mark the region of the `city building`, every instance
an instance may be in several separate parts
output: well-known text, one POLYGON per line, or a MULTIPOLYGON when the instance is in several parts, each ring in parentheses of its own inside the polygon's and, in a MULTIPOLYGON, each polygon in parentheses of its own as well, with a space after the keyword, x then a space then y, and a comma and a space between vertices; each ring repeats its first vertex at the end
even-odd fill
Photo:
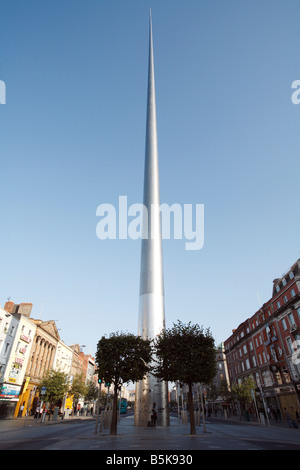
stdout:
POLYGON ((286 409, 294 419, 300 411, 300 367, 299 360, 300 352, 296 353, 300 347, 300 260, 298 259, 284 275, 273 281, 272 297, 250 318, 241 323, 224 343, 230 384, 240 383, 243 379, 250 376, 254 378, 256 385, 255 396, 259 409, 270 412, 274 417, 282 418, 286 409))
MULTIPOLYGON (((56 325, 54 320, 46 321, 31 319, 31 320, 36 326, 36 331, 33 343, 31 356, 27 366, 26 373, 28 384, 25 391, 22 392, 22 403, 19 401, 15 414, 16 417, 19 408, 24 402, 23 416, 32 409, 35 409, 36 405, 39 400, 39 393, 37 389, 46 371, 52 369, 54 365, 54 359, 57 346, 60 339, 56 325)), ((24 382, 24 387, 25 389, 26 382, 24 382)))
POLYGON ((5 324, 2 334, 1 365, 1 381, 0 404, 0 418, 4 417, 8 418, 18 414, 20 404, 23 404, 24 399, 24 393, 28 386, 28 380, 26 380, 26 370, 31 357, 31 351, 36 330, 36 325, 28 318, 31 311, 30 304, 25 304, 24 313, 22 313, 22 309, 19 305, 12 308, 11 303, 7 306, 11 312, 1 309, 1 315, 2 320, 5 324))
POLYGON ((3 376, 4 371, 6 367, 7 360, 9 356, 9 344, 7 344, 6 340, 7 334, 9 330, 10 324, 13 318, 13 316, 1 307, 0 308, 0 381, 3 376))
POLYGON ((29 303, 15 304, 11 301, 7 301, 4 309, 0 307, 0 419, 21 416, 32 413, 43 399, 38 388, 46 371, 51 370, 61 371, 67 375, 71 387, 75 375, 82 375, 86 384, 93 380, 97 384, 97 377, 95 373, 95 361, 92 356, 84 354, 79 343, 68 346, 61 340, 54 320, 46 321, 30 318, 33 305, 29 303))
POLYGON ((72 348, 66 345, 63 341, 59 340, 58 341, 53 361, 53 369, 57 371, 63 372, 65 374, 70 377, 71 373, 71 369, 73 357, 73 352, 72 348))

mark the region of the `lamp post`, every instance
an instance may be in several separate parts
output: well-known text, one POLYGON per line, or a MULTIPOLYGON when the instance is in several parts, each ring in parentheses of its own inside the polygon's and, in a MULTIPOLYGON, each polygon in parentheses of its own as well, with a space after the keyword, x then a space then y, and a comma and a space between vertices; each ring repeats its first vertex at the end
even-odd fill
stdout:
MULTIPOLYGON (((96 419, 95 432, 97 435, 98 430, 98 426, 99 410, 100 401, 101 391, 102 379, 98 379, 99 386, 98 391, 97 405, 96 412, 96 419)), ((102 429, 102 425, 101 427, 102 421, 101 419, 100 422, 100 432, 102 429)))

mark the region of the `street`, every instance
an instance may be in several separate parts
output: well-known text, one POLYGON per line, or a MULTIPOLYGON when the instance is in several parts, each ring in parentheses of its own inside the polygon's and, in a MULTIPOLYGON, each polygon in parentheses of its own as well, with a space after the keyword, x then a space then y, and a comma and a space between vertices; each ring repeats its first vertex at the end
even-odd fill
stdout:
POLYGON ((171 416, 170 428, 138 428, 134 426, 132 413, 120 418, 117 436, 110 436, 108 428, 95 433, 96 418, 71 419, 62 421, 42 423, 31 418, 23 419, 4 420, 0 422, 0 450, 98 450, 107 451, 107 456, 116 451, 126 450, 134 455, 141 451, 165 451, 176 454, 188 451, 209 450, 300 450, 300 430, 281 426, 263 426, 252 423, 234 423, 223 420, 216 420, 208 418, 206 422, 206 432, 203 432, 203 426, 197 426, 197 436, 189 436, 189 426, 181 424, 175 416, 171 416))

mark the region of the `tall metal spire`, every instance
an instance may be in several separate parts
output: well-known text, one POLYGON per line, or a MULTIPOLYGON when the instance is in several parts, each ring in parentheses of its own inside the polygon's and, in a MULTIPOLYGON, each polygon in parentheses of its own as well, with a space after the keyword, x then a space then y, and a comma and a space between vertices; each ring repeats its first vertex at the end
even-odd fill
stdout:
MULTIPOLYGON (((145 339, 154 339, 165 327, 164 294, 162 251, 161 221, 160 210, 159 172, 158 157, 156 109, 153 46, 152 25, 151 10, 150 11, 149 34, 148 90, 145 153, 144 188, 144 198, 143 203, 147 210, 147 214, 144 214, 143 227, 143 234, 149 234, 142 239, 140 278, 140 298, 138 334, 145 339)), ((137 383, 136 388, 135 413, 135 426, 146 426, 150 419, 152 406, 155 402, 158 413, 157 425, 169 426, 168 399, 167 383, 157 381, 150 373, 147 378, 137 383)))

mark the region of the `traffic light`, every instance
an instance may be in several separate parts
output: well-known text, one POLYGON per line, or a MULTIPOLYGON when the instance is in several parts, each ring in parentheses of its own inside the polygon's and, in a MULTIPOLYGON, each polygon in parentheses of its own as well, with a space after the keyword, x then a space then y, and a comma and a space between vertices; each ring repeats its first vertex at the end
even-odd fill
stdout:
POLYGON ((108 388, 110 386, 110 382, 107 382, 106 385, 108 388))
POLYGON ((98 378, 98 383, 101 384, 102 383, 102 379, 98 378))

